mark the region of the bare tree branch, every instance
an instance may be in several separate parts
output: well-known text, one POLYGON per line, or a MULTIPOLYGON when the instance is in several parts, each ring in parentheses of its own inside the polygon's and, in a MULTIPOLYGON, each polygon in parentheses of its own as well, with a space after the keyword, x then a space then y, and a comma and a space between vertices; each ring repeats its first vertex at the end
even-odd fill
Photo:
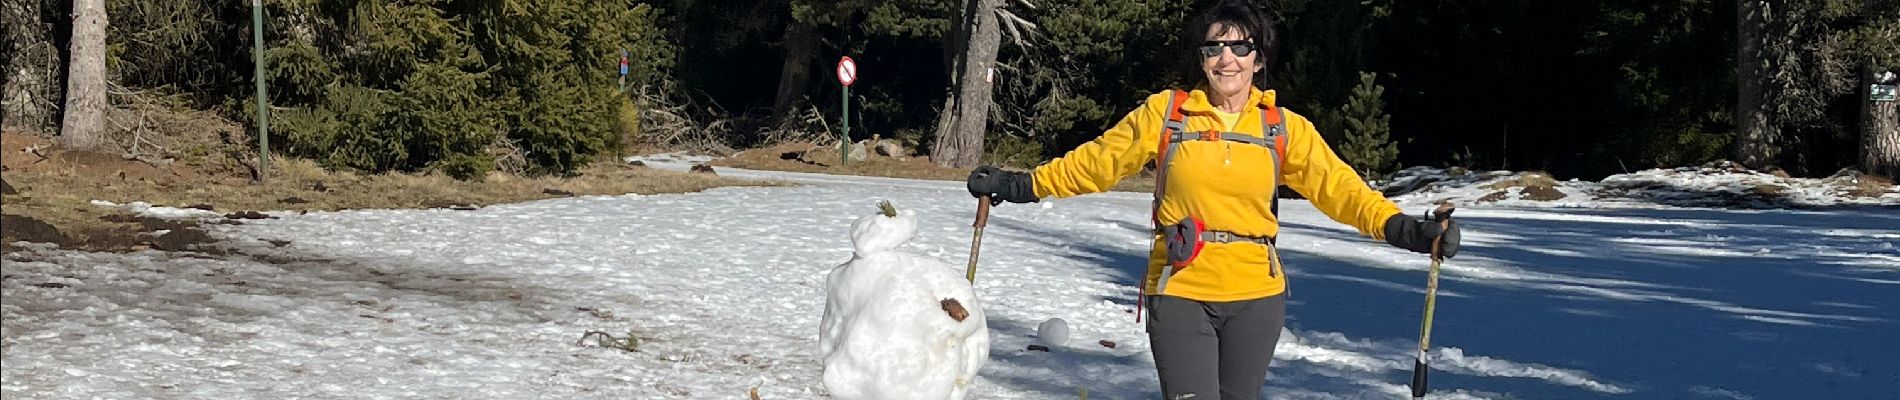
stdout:
POLYGON ((1024 47, 1033 47, 1033 43, 1025 42, 1023 31, 1028 31, 1032 35, 1038 33, 1039 26, 1020 17, 1004 8, 998 8, 996 12, 1000 18, 999 19, 1007 29, 1016 45, 1024 47))

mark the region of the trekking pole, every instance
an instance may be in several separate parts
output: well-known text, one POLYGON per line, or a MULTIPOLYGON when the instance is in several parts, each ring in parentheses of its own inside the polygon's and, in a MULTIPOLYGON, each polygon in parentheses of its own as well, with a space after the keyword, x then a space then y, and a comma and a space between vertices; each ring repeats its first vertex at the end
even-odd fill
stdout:
MULTIPOLYGON (((1427 365, 1425 361, 1429 345, 1430 335, 1435 307, 1435 296, 1438 285, 1438 277, 1443 258, 1441 254, 1441 248, 1443 240, 1443 232, 1449 229, 1451 221, 1447 218, 1441 221, 1441 234, 1434 240, 1431 252, 1431 263, 1428 274, 1428 283, 1419 346, 1415 358, 1415 365, 1411 383, 1413 400, 1422 400, 1427 392, 1427 365)), ((1455 208, 1447 201, 1434 211, 1434 215, 1443 215, 1455 208)))
POLYGON ((973 226, 974 230, 972 243, 968 265, 966 269, 966 279, 973 284, 977 267, 983 232, 987 224, 987 220, 992 205, 990 196, 986 195, 979 197, 979 205, 973 226))

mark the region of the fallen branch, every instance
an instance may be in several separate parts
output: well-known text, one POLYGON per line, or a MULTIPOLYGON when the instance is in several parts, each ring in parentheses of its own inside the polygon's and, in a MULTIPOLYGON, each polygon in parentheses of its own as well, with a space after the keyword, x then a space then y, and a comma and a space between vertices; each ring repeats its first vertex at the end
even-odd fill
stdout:
POLYGON ((234 157, 233 160, 246 169, 250 177, 250 183, 261 183, 263 178, 261 171, 256 162, 255 163, 251 157, 234 157))
POLYGON ((34 144, 24 149, 24 152, 40 157, 32 163, 38 164, 36 163, 42 162, 50 158, 50 156, 44 153, 42 153, 43 145, 39 144, 34 144))
POLYGON ((772 144, 794 142, 808 142, 820 146, 828 146, 836 143, 839 138, 829 125, 829 120, 815 104, 806 99, 807 106, 801 111, 795 111, 784 120, 779 122, 775 128, 765 132, 764 143, 772 144))
POLYGON ((640 110, 642 139, 655 144, 679 146, 721 154, 730 154, 736 151, 728 145, 732 139, 727 114, 715 104, 706 106, 704 114, 691 111, 699 106, 690 95, 676 94, 668 84, 642 86, 635 94, 635 101, 640 110))
POLYGON ((148 165, 154 168, 163 170, 174 176, 184 176, 172 168, 169 168, 172 161, 171 159, 154 160, 148 156, 130 154, 126 154, 126 159, 143 163, 148 165))

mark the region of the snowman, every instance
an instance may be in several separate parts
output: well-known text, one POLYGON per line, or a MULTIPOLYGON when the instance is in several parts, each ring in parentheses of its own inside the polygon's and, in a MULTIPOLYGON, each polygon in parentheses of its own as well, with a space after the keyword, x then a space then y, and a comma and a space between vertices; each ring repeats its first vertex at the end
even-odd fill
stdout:
POLYGON ((853 259, 829 272, 827 280, 827 302, 820 329, 823 383, 833 398, 843 400, 962 400, 974 383, 979 368, 988 360, 989 338, 983 309, 961 270, 939 261, 896 250, 917 231, 917 217, 913 211, 899 212, 886 203, 881 206, 883 212, 862 217, 852 224, 853 259))

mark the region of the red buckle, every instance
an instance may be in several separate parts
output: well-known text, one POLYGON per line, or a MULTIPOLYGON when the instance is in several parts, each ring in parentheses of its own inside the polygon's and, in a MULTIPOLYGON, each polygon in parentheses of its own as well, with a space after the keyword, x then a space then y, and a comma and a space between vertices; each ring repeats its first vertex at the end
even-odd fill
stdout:
POLYGON ((1222 140, 1222 136, 1221 132, 1213 130, 1208 130, 1200 133, 1199 139, 1206 141, 1218 141, 1222 140))

